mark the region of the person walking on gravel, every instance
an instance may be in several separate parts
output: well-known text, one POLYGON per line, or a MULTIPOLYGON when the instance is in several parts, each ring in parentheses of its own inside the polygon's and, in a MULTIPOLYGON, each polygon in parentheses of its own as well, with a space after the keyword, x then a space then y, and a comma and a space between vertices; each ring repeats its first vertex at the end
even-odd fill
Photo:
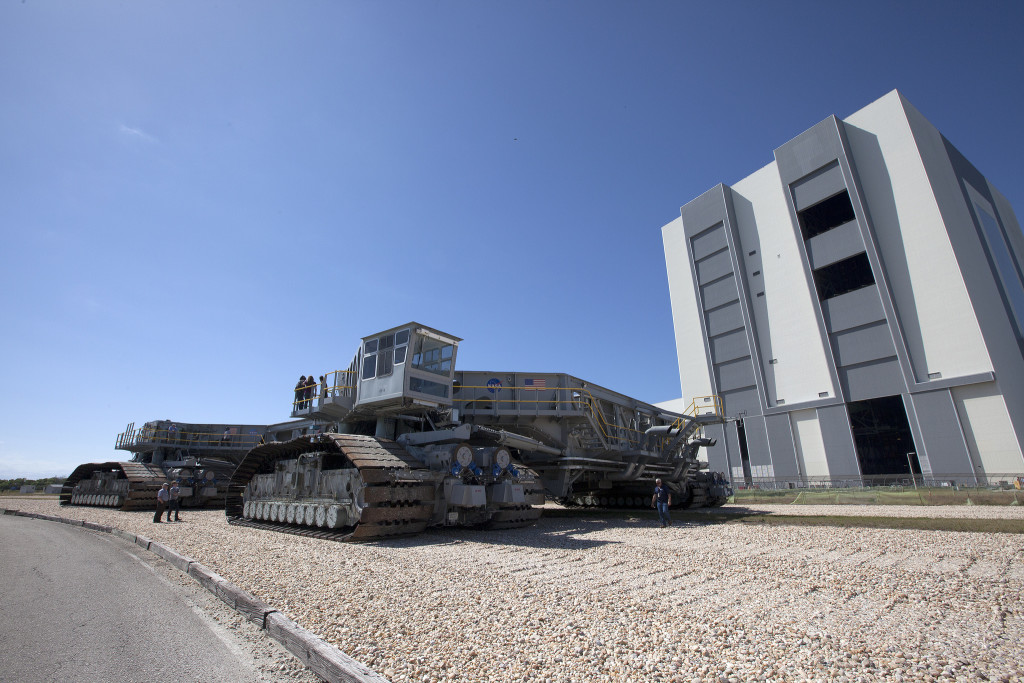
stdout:
POLYGON ((154 523, 160 523, 162 514, 166 506, 170 499, 169 487, 169 483, 164 483, 157 494, 157 504, 156 513, 153 520, 154 523))
POLYGON ((652 499, 652 507, 656 507, 662 527, 671 526, 671 520, 669 514, 669 507, 671 504, 671 491, 663 485, 661 478, 656 480, 656 485, 652 499))

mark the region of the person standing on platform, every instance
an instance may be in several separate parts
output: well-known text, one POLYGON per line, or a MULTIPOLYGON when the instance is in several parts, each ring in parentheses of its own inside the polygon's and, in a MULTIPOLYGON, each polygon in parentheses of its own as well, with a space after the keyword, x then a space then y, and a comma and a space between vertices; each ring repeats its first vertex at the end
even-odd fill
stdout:
POLYGON ((300 378, 295 387, 294 411, 298 411, 302 409, 306 382, 306 378, 303 374, 300 378))
POLYGON ((164 483, 157 494, 157 506, 155 515, 153 521, 155 523, 160 523, 162 514, 170 499, 169 487, 169 483, 164 483))
POLYGON ((305 408, 311 408, 317 382, 312 373, 306 380, 304 393, 305 401, 305 408))

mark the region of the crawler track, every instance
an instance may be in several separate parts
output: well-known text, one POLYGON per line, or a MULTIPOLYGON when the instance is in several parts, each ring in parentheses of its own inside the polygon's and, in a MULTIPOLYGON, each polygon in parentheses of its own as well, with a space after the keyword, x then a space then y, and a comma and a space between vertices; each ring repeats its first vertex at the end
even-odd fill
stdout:
POLYGON ((118 479, 127 479, 129 483, 127 495, 118 509, 127 510, 151 510, 156 508, 156 494, 167 477, 160 468, 138 462, 108 462, 104 463, 89 463, 78 466, 65 482, 59 500, 62 506, 71 505, 73 489, 81 481, 91 478, 95 471, 118 471, 118 479))
POLYGON ((508 529, 524 527, 533 525, 542 516, 542 509, 528 506, 524 506, 514 509, 498 510, 485 525, 486 529, 508 529))
POLYGON ((499 509, 482 527, 497 530, 518 528, 534 525, 542 515, 542 506, 545 500, 544 491, 536 480, 536 474, 531 470, 517 463, 518 470, 527 472, 534 477, 534 483, 525 485, 526 502, 522 505, 512 508, 499 509))
MULTIPOLYGON (((651 509, 651 493, 647 491, 633 490, 619 491, 613 490, 573 495, 558 501, 564 505, 574 507, 614 509, 651 509)), ((685 498, 674 493, 672 509, 680 509, 714 507, 718 507, 725 504, 729 500, 725 497, 713 497, 703 486, 694 486, 689 488, 689 496, 685 498)))
POLYGON ((358 542, 419 533, 426 528, 434 511, 436 488, 429 480, 429 471, 400 446, 389 440, 359 435, 327 434, 301 438, 285 443, 275 442, 256 447, 245 456, 233 475, 228 488, 226 511, 228 523, 329 540, 358 542), (243 494, 248 483, 257 474, 271 471, 276 460, 296 458, 305 452, 333 451, 341 454, 358 470, 364 486, 365 507, 356 526, 337 529, 325 529, 284 523, 253 520, 243 518, 243 494))

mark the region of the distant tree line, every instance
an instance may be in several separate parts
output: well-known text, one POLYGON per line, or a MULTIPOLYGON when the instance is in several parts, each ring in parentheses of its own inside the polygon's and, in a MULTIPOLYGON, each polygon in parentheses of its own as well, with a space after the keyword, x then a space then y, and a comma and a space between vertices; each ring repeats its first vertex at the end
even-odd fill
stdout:
POLYGON ((16 478, 14 479, 0 479, 0 490, 20 489, 22 485, 32 485, 38 487, 43 487, 49 484, 59 484, 64 482, 67 477, 49 477, 51 478, 35 479, 16 478))

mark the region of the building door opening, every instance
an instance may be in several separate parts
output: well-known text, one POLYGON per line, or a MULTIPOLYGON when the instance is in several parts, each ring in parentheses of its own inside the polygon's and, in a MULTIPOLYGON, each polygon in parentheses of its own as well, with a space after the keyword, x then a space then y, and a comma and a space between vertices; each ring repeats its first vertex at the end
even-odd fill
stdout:
POLYGON ((744 424, 744 420, 741 419, 736 422, 737 428, 737 434, 740 451, 742 471, 743 475, 744 485, 748 487, 752 485, 752 476, 748 448, 745 432, 744 424))
POLYGON ((863 476, 921 473, 920 468, 902 397, 898 395, 848 403, 847 407, 861 471, 863 476))

